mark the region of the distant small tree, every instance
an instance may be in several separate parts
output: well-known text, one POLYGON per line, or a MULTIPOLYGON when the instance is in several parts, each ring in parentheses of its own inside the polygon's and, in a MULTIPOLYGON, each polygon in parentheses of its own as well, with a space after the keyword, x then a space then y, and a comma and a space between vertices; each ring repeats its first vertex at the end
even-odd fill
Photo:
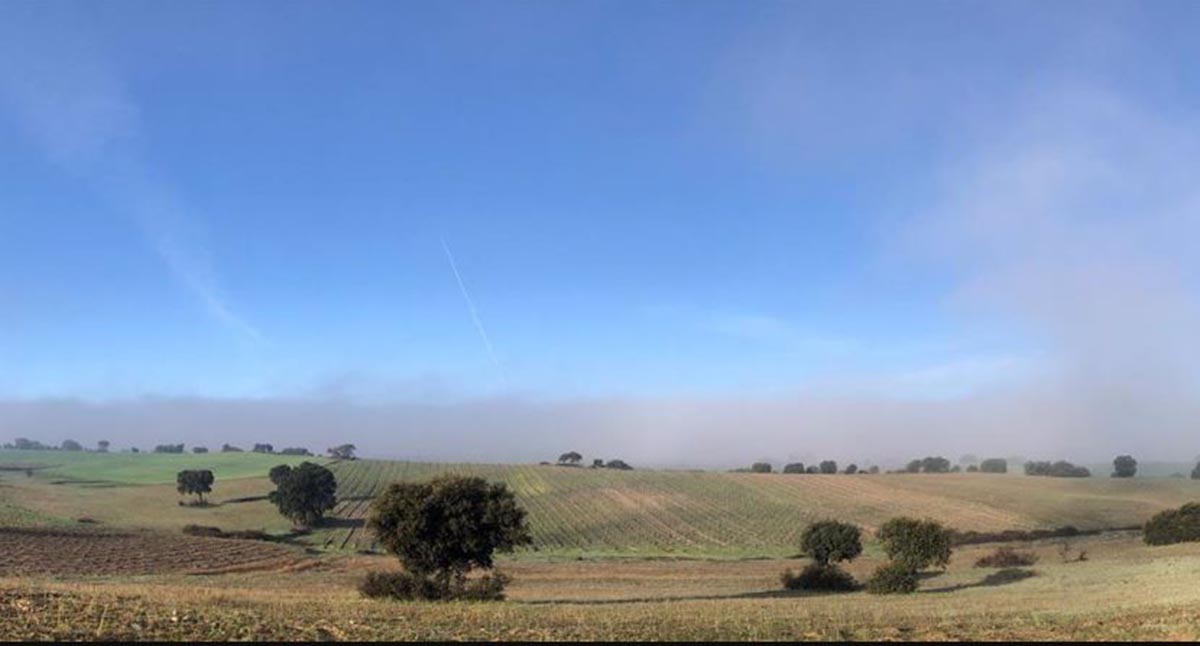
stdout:
POLYGON ((979 469, 980 472, 989 473, 1007 473, 1008 460, 1002 458, 991 458, 983 460, 980 464, 979 469))
POLYGON ((208 453, 207 447, 201 446, 194 446, 192 450, 193 454, 204 454, 208 453))
POLYGON ((958 460, 958 464, 959 464, 965 467, 969 465, 977 465, 979 462, 979 458, 973 454, 963 454, 958 460))
POLYGON ((590 468, 604 468, 604 459, 595 458, 590 468))
POLYGON ((334 475, 328 468, 309 462, 303 462, 298 466, 289 470, 277 485, 277 489, 269 494, 269 500, 276 505, 280 513, 297 525, 310 526, 321 520, 325 514, 336 506, 337 481, 334 475))
POLYGON ((892 562, 902 563, 917 572, 933 565, 944 567, 948 564, 951 553, 951 533, 940 523, 931 519, 920 520, 906 517, 895 517, 883 524, 877 535, 892 562))
POLYGON ((909 462, 908 462, 904 470, 905 472, 912 473, 919 473, 922 465, 921 460, 915 459, 909 462))
POLYGON ((177 491, 182 495, 196 495, 200 503, 204 504, 204 494, 211 492, 213 484, 215 480, 212 471, 208 470, 184 470, 177 473, 177 491))
POLYGON ((174 444, 156 445, 154 449, 154 453, 179 454, 184 452, 185 445, 181 443, 182 444, 174 444))
POLYGON ((818 474, 821 472, 819 466, 815 465, 811 465, 806 468, 805 473, 808 474, 818 474))
POLYGON ((820 463, 819 467, 822 474, 837 474, 838 469, 836 461, 830 460, 825 460, 820 463))
MULTIPOLYGON (((408 574, 434 585, 437 598, 455 598, 468 590, 467 575, 472 569, 492 569, 494 552, 506 552, 531 542, 524 511, 518 506, 515 495, 502 483, 489 483, 482 478, 443 476, 424 483, 392 483, 373 504, 367 525, 386 549, 399 558, 408 574)), ((500 598, 501 583, 492 598, 500 598)))
POLYGON ((751 465, 751 472, 756 473, 772 473, 772 464, 765 462, 757 462, 751 465))
POLYGON ((104 453, 109 452, 110 442, 106 440, 100 440, 97 444, 97 452, 104 453))
POLYGON ((605 467, 609 469, 624 470, 633 470, 633 467, 628 464, 622 460, 618 459, 614 459, 608 461, 605 467))
POLYGON ((1195 467, 1192 470, 1190 474, 1191 479, 1200 479, 1200 462, 1199 461, 1195 467))
POLYGON ((949 460, 940 456, 932 457, 934 456, 926 457, 921 460, 921 470, 925 473, 948 473, 951 465, 949 460))
POLYGON ((868 473, 872 474, 876 474, 880 473, 880 467, 876 465, 872 465, 868 470, 868 473))
POLYGON ((800 463, 790 463, 785 465, 783 469, 783 473, 788 474, 801 474, 805 473, 805 468, 804 464, 800 463))
POLYGON ((66 451, 82 451, 82 445, 78 442, 74 440, 68 439, 61 442, 61 450, 66 451))
POLYGON ((857 473, 858 469, 857 465, 852 463, 846 467, 844 473, 852 475, 857 473))
POLYGON ((274 451, 273 445, 266 443, 257 443, 253 445, 252 451, 256 453, 273 453, 274 451))
POLYGON ((577 452, 573 451, 569 451, 560 455, 557 461, 561 464, 577 465, 583 460, 583 456, 577 452))
POLYGON ((333 458, 343 460, 354 460, 355 458, 356 447, 352 444, 343 444, 338 446, 327 449, 327 453, 333 458))
POLYGON ((971 473, 975 473, 980 471, 979 467, 973 464, 967 466, 966 471, 966 472, 971 473))
POLYGON ((1137 462, 1131 455, 1123 455, 1115 458, 1113 462, 1114 466, 1112 477, 1117 478, 1129 478, 1135 476, 1137 471, 1137 462))
POLYGON ((140 452, 139 448, 137 447, 131 447, 130 452, 136 454, 140 452))
POLYGON ((221 452, 225 453, 236 452, 243 452, 243 449, 226 443, 221 447, 221 452))
MULTIPOLYGON (((950 473, 958 473, 962 471, 962 467, 959 465, 955 465, 950 468, 950 473)), ((975 465, 970 465, 973 466, 975 465)))

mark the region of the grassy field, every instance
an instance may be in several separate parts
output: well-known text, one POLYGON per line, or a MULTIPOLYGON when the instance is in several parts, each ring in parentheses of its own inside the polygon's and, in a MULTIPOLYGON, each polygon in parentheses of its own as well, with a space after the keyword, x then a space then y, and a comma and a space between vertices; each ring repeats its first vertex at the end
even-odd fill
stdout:
MULTIPOLYGON (((973 561, 992 546, 958 550, 947 571, 926 578, 916 594, 892 597, 863 594, 809 595, 779 591, 778 574, 782 569, 802 565, 795 561, 649 561, 511 562, 504 567, 514 578, 508 602, 429 604, 360 599, 353 587, 368 568, 395 567, 388 558, 356 556, 325 557, 320 567, 291 572, 265 571, 203 576, 0 579, 0 633, 11 639, 355 639, 425 639, 522 640, 565 639, 741 640, 746 639, 1197 639, 1200 635, 1200 544, 1152 548, 1127 535, 1077 541, 1072 547, 1089 551, 1088 561, 1063 563, 1053 542, 1034 546, 1042 559, 1020 576, 995 576, 997 571, 972 568, 973 561)), ((865 556, 849 568, 861 578, 880 561, 865 556)))
MULTIPOLYGON (((332 522, 302 540, 311 546, 334 551, 372 550, 378 546, 361 525, 372 500, 389 482, 425 479, 441 473, 471 474, 508 483, 528 512, 534 543, 520 558, 628 557, 779 558, 796 553, 799 534, 809 522, 834 516, 872 529, 893 515, 931 516, 959 529, 990 530, 1044 528, 1072 525, 1085 529, 1127 526, 1140 523, 1159 510, 1200 498, 1200 481, 1173 478, 1065 479, 983 474, 795 475, 678 471, 618 471, 532 465, 444 464, 371 460, 331 463, 339 482, 339 503, 332 522)), ((283 533, 290 526, 264 498, 273 487, 264 476, 271 465, 302 459, 254 454, 164 455, 0 451, 0 465, 35 463, 53 466, 28 477, 21 471, 0 471, 0 503, 11 517, 23 512, 30 518, 55 519, 93 518, 103 523, 176 530, 188 523, 283 533), (183 468, 212 468, 217 477, 209 508, 176 506, 174 473, 183 468)))
POLYGON ((847 568, 862 581, 883 559, 869 532, 894 515, 932 516, 960 529, 1044 528, 1071 524, 1087 529, 1134 524, 1165 507, 1200 498, 1200 482, 1166 478, 1076 480, 978 474, 827 476, 667 471, 611 471, 527 465, 436 464, 365 460, 331 464, 340 481, 340 503, 330 525, 308 536, 275 543, 186 538, 178 529, 188 523, 287 533, 288 525, 263 498, 271 488, 264 471, 284 458, 258 455, 117 455, 4 452, 0 466, 50 466, 27 476, 23 470, 0 470, 0 535, 21 558, 9 558, 0 574, 0 635, 10 639, 664 639, 1197 639, 1200 633, 1200 543, 1148 548, 1135 532, 1110 532, 1071 541, 1064 559, 1057 541, 1032 543, 1040 561, 1016 574, 975 568, 972 563, 995 544, 958 548, 947 570, 924 579, 917 594, 886 598, 867 594, 809 595, 781 591, 779 573, 805 565, 794 558, 799 531, 813 519, 835 517, 860 523, 867 531, 865 554, 847 568), (439 473, 473 474, 509 483, 529 512, 535 548, 500 560, 500 567, 514 577, 506 603, 392 603, 362 599, 355 589, 367 570, 398 567, 390 556, 354 553, 373 544, 360 525, 372 497, 391 481, 424 479, 439 473), (180 468, 213 468, 218 475, 211 508, 178 506, 173 473, 180 468))

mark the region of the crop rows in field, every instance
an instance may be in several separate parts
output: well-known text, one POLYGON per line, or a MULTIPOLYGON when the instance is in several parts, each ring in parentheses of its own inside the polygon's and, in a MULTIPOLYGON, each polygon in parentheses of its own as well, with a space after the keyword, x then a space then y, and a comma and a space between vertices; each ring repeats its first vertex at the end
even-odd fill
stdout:
POLYGON ((802 529, 816 519, 839 518, 872 529, 894 515, 933 517, 959 529, 994 530, 1075 525, 1079 527, 1124 525, 1140 522, 1155 511, 1196 497, 1191 482, 1147 481, 1143 483, 1061 482, 1018 476, 958 475, 809 475, 660 471, 623 471, 536 465, 452 464, 361 460, 334 464, 341 502, 335 511, 335 527, 322 540, 327 548, 374 550, 377 542, 362 525, 373 499, 390 482, 422 480, 444 473, 478 476, 507 484, 527 511, 535 551, 566 554, 779 556, 796 553, 802 529), (1093 510, 1102 508, 1116 511, 1088 518, 1093 510))
MULTIPOLYGON (((438 464, 391 461, 359 460, 335 465, 341 503, 334 513, 340 526, 323 540, 327 548, 370 550, 377 547, 374 537, 354 520, 365 519, 371 501, 389 482, 425 479, 443 473, 478 476, 507 483, 527 511, 535 551, 637 554, 758 553, 777 554, 795 552, 801 530, 811 521, 840 513, 838 508, 850 499, 870 516, 873 504, 880 512, 897 507, 886 489, 867 483, 868 478, 840 477, 800 478, 776 475, 599 470, 530 465, 438 464)), ((919 499, 909 507, 919 513, 923 503, 919 499)))
POLYGON ((211 572, 235 569, 263 569, 281 567, 299 562, 300 558, 289 548, 257 541, 198 538, 151 532, 110 532, 39 528, 0 528, 0 576, 45 575, 127 575, 175 572, 211 572))

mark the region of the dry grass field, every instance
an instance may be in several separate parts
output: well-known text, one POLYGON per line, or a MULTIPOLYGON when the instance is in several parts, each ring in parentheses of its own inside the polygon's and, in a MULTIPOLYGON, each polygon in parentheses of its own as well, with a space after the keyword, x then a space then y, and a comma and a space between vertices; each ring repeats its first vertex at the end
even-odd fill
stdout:
MULTIPOLYGON (((11 639, 856 639, 1200 639, 1200 543, 1149 548, 1135 532, 1108 532, 1069 541, 1049 540, 1026 544, 1040 555, 1036 565, 1018 570, 980 569, 973 562, 997 544, 959 547, 947 570, 924 579, 917 594, 879 597, 862 592, 828 595, 783 592, 780 572, 804 566, 794 558, 799 531, 811 520, 837 515, 867 528, 867 552, 847 568, 862 581, 883 558, 869 531, 896 514, 933 516, 959 529, 1047 528, 1070 524, 1086 529, 1134 524, 1163 508, 1200 498, 1200 483, 1164 478, 1062 480, 1021 476, 947 475, 802 476, 658 471, 616 472, 546 466, 446 465, 362 460, 335 464, 342 501, 330 526, 310 535, 271 542, 186 537, 178 529, 188 523, 285 532, 288 524, 261 498, 271 487, 256 471, 273 456, 252 456, 217 477, 211 508, 179 507, 173 485, 159 456, 142 456, 109 470, 80 459, 90 477, 80 478, 68 466, 0 476, 0 638, 11 639), (358 553, 373 543, 359 525, 373 495, 392 480, 425 478, 440 472, 470 473, 508 482, 530 513, 534 548, 500 559, 500 568, 514 577, 505 603, 401 603, 362 599, 355 588, 367 570, 398 567, 388 556, 358 553)), ((203 457, 183 455, 192 469, 203 457)))

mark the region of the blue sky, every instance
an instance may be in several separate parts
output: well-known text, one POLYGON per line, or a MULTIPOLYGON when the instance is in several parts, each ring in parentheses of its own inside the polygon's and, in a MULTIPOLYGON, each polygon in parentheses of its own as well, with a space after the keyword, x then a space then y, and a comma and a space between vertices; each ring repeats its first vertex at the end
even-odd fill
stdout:
POLYGON ((1076 349, 1077 323, 1123 310, 1124 291, 1091 298, 1083 258, 1105 257, 1132 295, 1167 281, 1178 288, 1149 307, 1170 325, 1190 322, 1197 266, 1178 235, 1196 224, 1191 210, 1171 220, 1191 198, 1188 180, 1163 171, 1190 162, 1190 134, 1198 99, 1200 7, 1193 3, 721 2, 205 2, 5 2, 0 15, 0 397, 118 399, 148 395, 225 398, 326 397, 430 403, 499 396, 544 401, 596 398, 769 397, 808 392, 942 400, 1095 373, 1093 347, 1128 348, 1113 360, 1148 354, 1119 324, 1076 349), (449 264, 442 241, 450 248, 495 353, 492 361, 449 264), (1144 209, 1165 215, 1147 226, 1144 209), (1112 176, 1139 179, 1114 187, 1112 176))

